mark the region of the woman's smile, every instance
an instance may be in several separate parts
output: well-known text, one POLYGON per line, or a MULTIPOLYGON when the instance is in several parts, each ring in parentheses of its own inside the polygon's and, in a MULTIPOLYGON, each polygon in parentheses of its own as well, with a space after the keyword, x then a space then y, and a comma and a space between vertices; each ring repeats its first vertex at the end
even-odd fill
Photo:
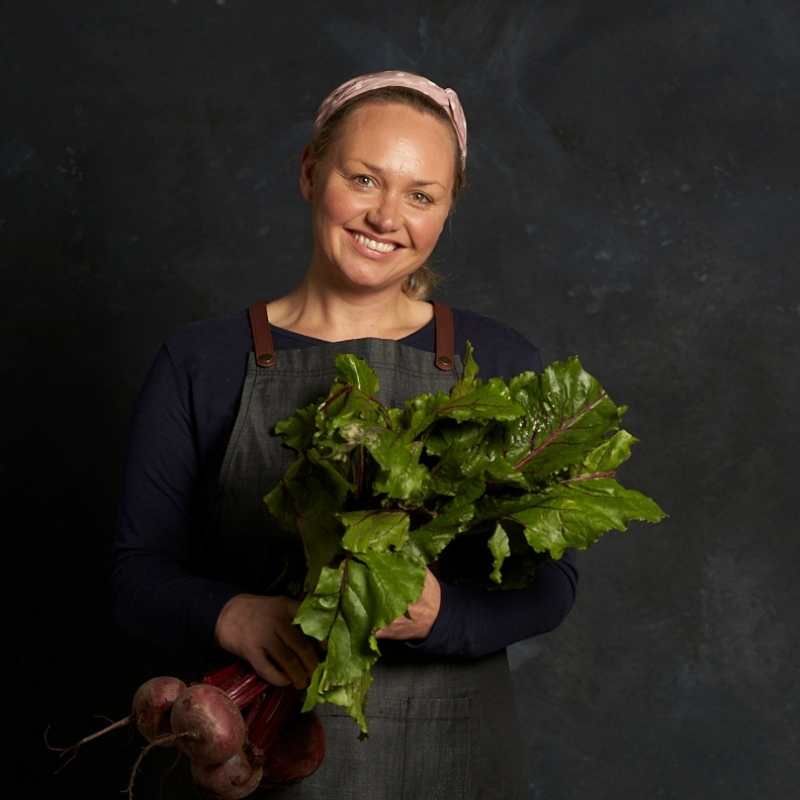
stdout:
POLYGON ((352 240, 356 250, 368 257, 380 260, 389 256, 395 251, 402 247, 398 244, 382 239, 373 238, 363 233, 354 230, 346 229, 352 240))

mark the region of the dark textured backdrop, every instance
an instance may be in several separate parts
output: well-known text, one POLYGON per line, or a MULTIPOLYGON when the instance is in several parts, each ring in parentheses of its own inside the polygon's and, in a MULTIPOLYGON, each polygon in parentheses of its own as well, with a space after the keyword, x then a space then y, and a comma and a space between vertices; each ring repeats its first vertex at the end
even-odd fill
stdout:
POLYGON ((612 535, 581 557, 578 604, 558 632, 516 646, 511 652, 530 765, 530 797, 563 800, 645 798, 742 800, 793 797, 799 783, 798 521, 789 499, 795 500, 800 303, 796 253, 800 244, 800 18, 797 0, 676 0, 429 3, 290 3, 208 0, 117 3, 3 3, 0 149, 3 366, 6 577, 21 580, 7 598, 4 628, 13 695, 22 715, 23 759, 14 769, 43 785, 25 798, 69 791, 86 798, 118 796, 139 743, 124 736, 95 746, 54 779, 39 735, 51 721, 61 742, 95 726, 94 712, 121 716, 140 676, 110 637, 106 577, 121 454, 134 395, 158 344, 177 326, 283 293, 301 276, 310 251, 307 209, 297 191, 297 163, 317 103, 333 86, 356 73, 386 68, 417 70, 460 92, 470 126, 470 187, 437 249, 439 268, 450 277, 441 299, 504 319, 542 347, 546 361, 577 352, 618 401, 632 405, 625 425, 642 440, 623 478, 657 498, 672 517, 661 526, 612 535))

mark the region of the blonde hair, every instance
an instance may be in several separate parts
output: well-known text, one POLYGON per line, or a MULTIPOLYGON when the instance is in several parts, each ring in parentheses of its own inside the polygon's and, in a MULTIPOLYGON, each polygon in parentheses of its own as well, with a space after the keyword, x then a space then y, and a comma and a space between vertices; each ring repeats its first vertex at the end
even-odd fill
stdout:
MULTIPOLYGON (((454 177, 450 215, 454 212, 457 198, 466 186, 466 172, 461 160, 457 137, 451 121, 446 112, 434 101, 424 94, 413 89, 399 86, 389 86, 362 93, 340 107, 330 116, 309 143, 309 154, 313 161, 318 163, 324 156, 330 146, 335 139, 343 121, 358 107, 370 102, 390 103, 397 102, 405 104, 424 113, 429 113, 446 122, 452 132, 454 145, 454 177)), ((402 288, 405 294, 412 299, 423 300, 428 298, 435 287, 442 282, 443 277, 432 269, 427 262, 422 265, 404 281, 402 288)))

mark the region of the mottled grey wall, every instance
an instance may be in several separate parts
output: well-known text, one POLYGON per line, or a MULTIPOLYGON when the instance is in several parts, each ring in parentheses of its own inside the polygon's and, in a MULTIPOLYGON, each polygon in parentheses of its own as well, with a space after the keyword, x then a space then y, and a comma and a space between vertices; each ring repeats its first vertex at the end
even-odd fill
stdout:
POLYGON ((199 0, 124 3, 6 3, 0 16, 2 103, 0 135, 4 445, 6 575, 24 580, 6 602, 5 641, 26 744, 21 766, 48 793, 108 798, 124 787, 138 745, 134 738, 103 742, 53 779, 39 737, 49 720, 63 742, 95 727, 94 713, 122 716, 139 675, 109 637, 106 575, 122 448, 133 397, 158 344, 181 323, 234 309, 287 290, 303 272, 310 250, 307 210, 297 191, 297 162, 318 101, 334 85, 356 73, 392 67, 419 71, 458 90, 470 125, 469 189, 438 248, 439 268, 451 278, 440 296, 451 303, 503 318, 541 346, 547 361, 577 352, 618 401, 631 404, 626 426, 642 440, 623 478, 656 497, 672 516, 658 527, 611 535, 581 558, 578 604, 560 630, 512 648, 512 658, 530 760, 530 797, 557 800, 640 798, 731 800, 792 797, 799 783, 798 540, 796 473, 800 297, 796 254, 800 245, 800 9, 796 0, 683 0, 422 3, 290 3, 199 0))

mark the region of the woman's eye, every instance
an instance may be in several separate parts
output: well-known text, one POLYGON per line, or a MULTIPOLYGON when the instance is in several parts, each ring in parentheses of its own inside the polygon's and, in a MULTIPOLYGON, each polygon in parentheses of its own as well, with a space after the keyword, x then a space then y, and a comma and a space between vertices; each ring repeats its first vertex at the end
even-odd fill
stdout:
POLYGON ((432 202, 430 197, 421 192, 413 192, 412 196, 416 202, 423 204, 428 204, 432 202))
POLYGON ((368 176, 364 175, 356 175, 353 179, 357 186, 361 188, 369 188, 372 184, 372 178, 368 176))

